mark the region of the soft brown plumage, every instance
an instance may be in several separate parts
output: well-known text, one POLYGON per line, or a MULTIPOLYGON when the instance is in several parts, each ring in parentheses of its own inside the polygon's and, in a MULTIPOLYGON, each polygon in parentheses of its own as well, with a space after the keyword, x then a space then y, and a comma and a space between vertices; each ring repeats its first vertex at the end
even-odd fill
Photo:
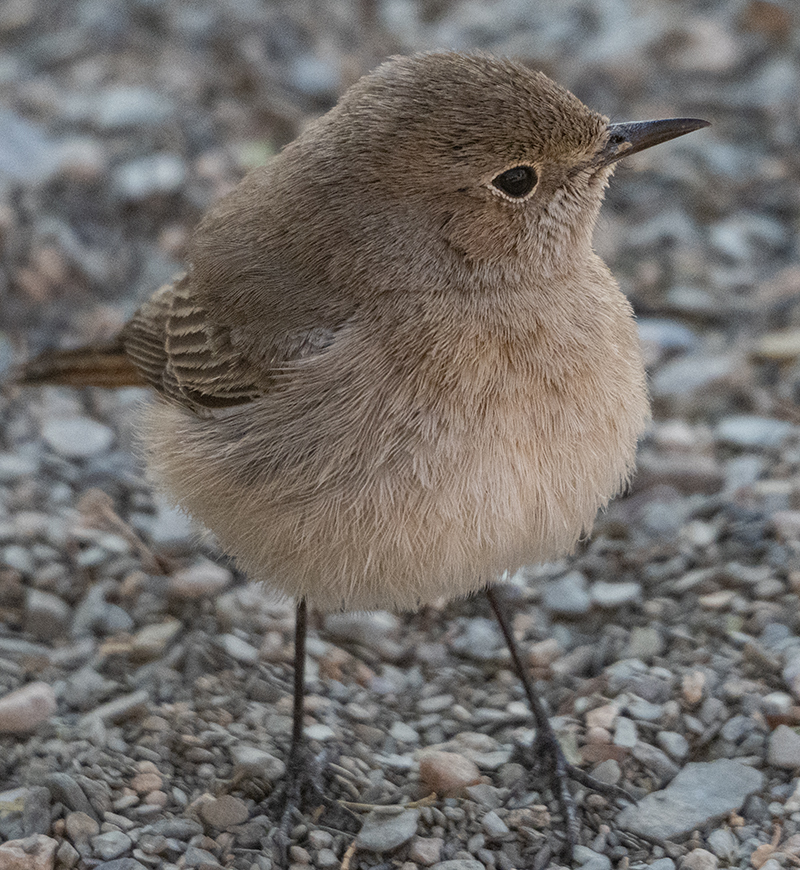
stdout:
POLYGON ((212 208, 193 236, 187 274, 155 294, 123 329, 120 347, 159 396, 145 416, 144 437, 154 477, 178 503, 210 527, 253 578, 324 608, 406 608, 476 590, 509 569, 567 552, 591 527, 596 511, 621 489, 633 468, 636 443, 649 415, 645 380, 631 308, 591 245, 593 227, 615 158, 637 148, 610 129, 607 121, 543 75, 511 62, 457 54, 430 54, 391 60, 351 88, 336 107, 212 208), (517 198, 498 188, 496 177, 513 167, 533 167, 537 181, 531 193, 517 198))

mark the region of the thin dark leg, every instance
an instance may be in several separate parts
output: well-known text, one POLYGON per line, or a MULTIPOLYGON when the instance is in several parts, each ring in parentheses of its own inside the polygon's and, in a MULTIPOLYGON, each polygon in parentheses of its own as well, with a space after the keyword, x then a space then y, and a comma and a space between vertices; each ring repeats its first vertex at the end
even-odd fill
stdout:
POLYGON ((505 604, 494 588, 487 587, 486 594, 497 619, 512 657, 515 669, 522 684, 534 716, 536 727, 536 736, 534 747, 537 757, 547 764, 551 787, 558 801, 565 819, 567 857, 571 858, 573 847, 578 844, 579 826, 575 801, 568 787, 568 781, 572 779, 594 790, 618 797, 630 798, 624 790, 601 783, 567 761, 550 722, 547 710, 535 691, 527 669, 523 663, 511 627, 505 604))
POLYGON ((295 635, 294 676, 293 716, 293 726, 290 756, 294 756, 299 751, 303 741, 303 727, 306 653, 307 617, 307 606, 306 601, 303 597, 298 603, 296 609, 295 635))

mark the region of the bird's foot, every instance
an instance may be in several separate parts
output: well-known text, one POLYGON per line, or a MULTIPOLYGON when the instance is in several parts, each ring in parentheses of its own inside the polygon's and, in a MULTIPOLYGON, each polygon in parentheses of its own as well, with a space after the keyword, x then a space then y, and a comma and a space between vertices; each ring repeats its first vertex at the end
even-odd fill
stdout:
POLYGON ((524 765, 528 771, 512 790, 512 799, 528 786, 532 777, 546 776, 551 790, 557 801, 564 819, 565 838, 564 857, 571 861, 574 847, 579 844, 580 826, 575 798, 569 788, 570 780, 614 800, 623 800, 634 802, 633 796, 620 787, 600 781, 568 761, 552 727, 548 722, 546 727, 537 728, 536 738, 530 747, 517 746, 513 759, 524 765))

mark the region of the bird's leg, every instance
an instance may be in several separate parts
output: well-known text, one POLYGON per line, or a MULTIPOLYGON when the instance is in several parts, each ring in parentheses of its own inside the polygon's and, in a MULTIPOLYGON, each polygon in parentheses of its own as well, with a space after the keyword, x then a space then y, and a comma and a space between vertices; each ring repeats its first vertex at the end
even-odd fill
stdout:
POLYGON ((528 670, 524 665, 514 638, 504 600, 493 587, 487 587, 486 594, 497 619, 512 657, 515 669, 521 681, 532 711, 536 725, 536 736, 532 749, 536 763, 545 766, 548 774, 551 788, 557 799, 565 820, 566 838, 566 850, 570 858, 574 846, 579 842, 579 825, 575 801, 568 787, 568 780, 573 780, 587 787, 615 798, 633 799, 623 789, 603 783, 568 762, 549 719, 547 710, 535 690, 528 670))
POLYGON ((284 781, 270 798, 269 804, 281 811, 280 832, 286 836, 296 813, 308 808, 331 804, 332 800, 325 795, 321 781, 324 760, 313 756, 306 741, 303 728, 305 683, 307 616, 307 605, 305 599, 301 599, 296 606, 294 672, 293 719, 291 745, 288 756, 284 781))

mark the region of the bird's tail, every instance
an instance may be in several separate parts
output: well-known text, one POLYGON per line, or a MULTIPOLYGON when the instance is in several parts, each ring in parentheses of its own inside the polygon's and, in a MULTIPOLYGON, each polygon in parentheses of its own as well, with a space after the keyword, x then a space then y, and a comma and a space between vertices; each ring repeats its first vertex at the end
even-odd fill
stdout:
POLYGON ((13 381, 21 385, 39 385, 48 384, 74 386, 93 386, 111 388, 147 385, 126 353, 122 340, 116 338, 109 341, 67 350, 48 350, 25 363, 14 373, 13 381))

